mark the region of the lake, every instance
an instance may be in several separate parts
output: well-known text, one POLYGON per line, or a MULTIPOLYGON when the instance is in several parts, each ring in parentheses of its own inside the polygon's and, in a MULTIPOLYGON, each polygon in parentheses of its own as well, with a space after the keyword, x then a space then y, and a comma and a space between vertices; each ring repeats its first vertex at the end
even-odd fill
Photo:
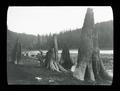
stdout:
MULTIPOLYGON (((109 54, 113 55, 113 50, 100 50, 100 54, 109 54)), ((33 51, 24 51, 21 53, 25 54, 23 53, 28 53, 29 55, 33 55, 31 54, 36 55, 40 52, 36 50, 33 51)), ((69 50, 70 52, 70 54, 78 54, 78 50, 73 49, 75 50, 69 50)), ((42 50, 43 54, 46 54, 47 50, 42 50)), ((62 52, 62 50, 58 50, 58 53, 61 54, 62 52)))
MULTIPOLYGON (((100 53, 103 54, 113 54, 113 50, 100 50, 100 53)), ((70 53, 73 54, 78 54, 78 50, 70 50, 70 53)), ((43 53, 46 53, 47 51, 48 50, 43 50, 43 53)), ((62 53, 62 50, 59 50, 58 53, 62 53)))

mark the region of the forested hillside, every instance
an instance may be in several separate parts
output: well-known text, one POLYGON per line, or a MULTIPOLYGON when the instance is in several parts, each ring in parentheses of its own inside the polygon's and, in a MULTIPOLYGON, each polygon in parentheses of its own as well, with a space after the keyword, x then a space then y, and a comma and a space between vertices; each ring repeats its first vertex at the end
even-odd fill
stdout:
MULTIPOLYGON (((22 33, 18 33, 12 32, 13 31, 8 29, 7 32, 7 53, 9 56, 12 49, 13 48, 16 41, 17 37, 18 36, 20 40, 22 45, 22 49, 25 50, 25 49, 28 50, 33 49, 37 49, 38 47, 38 42, 39 44, 41 49, 48 49, 50 44, 51 44, 52 35, 51 34, 42 36, 40 35, 37 36, 33 35, 26 34, 22 33)), ((103 22, 95 24, 95 28, 98 32, 99 30, 99 47, 102 49, 113 49, 113 21, 106 21, 108 22, 103 22)), ((80 42, 79 43, 81 29, 77 29, 73 30, 69 30, 64 32, 60 32, 57 36, 58 36, 58 46, 60 50, 64 45, 68 46, 69 49, 78 49, 79 45, 81 45, 80 42)))
POLYGON ((110 21, 106 22, 98 23, 95 25, 95 29, 98 31, 99 35, 99 47, 102 49, 113 49, 113 21, 110 21))

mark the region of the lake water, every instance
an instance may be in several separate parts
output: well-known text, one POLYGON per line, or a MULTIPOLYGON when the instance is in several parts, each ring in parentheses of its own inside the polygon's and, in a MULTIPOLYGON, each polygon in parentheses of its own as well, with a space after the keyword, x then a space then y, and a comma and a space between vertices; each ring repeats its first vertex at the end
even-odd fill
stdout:
MULTIPOLYGON (((113 50, 100 50, 100 54, 112 54, 113 56, 113 50)), ((34 51, 24 51, 27 53, 33 54, 36 55, 38 55, 36 54, 40 52, 36 50, 34 51)), ((69 50, 70 52, 70 54, 78 54, 78 50, 69 50)), ((47 50, 42 50, 43 54, 46 54, 47 50)), ((61 54, 62 52, 62 50, 58 50, 58 53, 61 54)), ((24 53, 25 52, 23 52, 23 53, 24 53)))
MULTIPOLYGON (((113 54, 113 50, 100 50, 100 53, 103 54, 113 54)), ((70 50, 71 55, 73 52, 73 54, 77 54, 78 52, 78 50, 70 50)), ((46 53, 47 51, 48 50, 43 50, 43 53, 46 53)), ((58 53, 62 53, 62 50, 59 50, 58 53)))

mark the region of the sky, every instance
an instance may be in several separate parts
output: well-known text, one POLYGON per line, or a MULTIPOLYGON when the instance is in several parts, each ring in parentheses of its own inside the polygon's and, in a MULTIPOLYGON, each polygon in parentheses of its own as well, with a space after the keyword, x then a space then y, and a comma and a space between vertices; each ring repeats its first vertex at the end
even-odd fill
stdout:
POLYGON ((94 19, 95 23, 97 23, 105 21, 113 20, 113 15, 112 8, 109 6, 89 6, 85 7, 81 6, 45 6, 35 6, 37 7, 33 6, 29 7, 28 6, 20 7, 11 6, 8 8, 7 15, 7 25, 9 30, 20 33, 23 33, 37 35, 37 34, 44 35, 51 33, 51 34, 56 33, 60 33, 58 32, 65 31, 80 28, 82 28, 84 21, 85 16, 87 8, 92 8, 94 13, 94 19))

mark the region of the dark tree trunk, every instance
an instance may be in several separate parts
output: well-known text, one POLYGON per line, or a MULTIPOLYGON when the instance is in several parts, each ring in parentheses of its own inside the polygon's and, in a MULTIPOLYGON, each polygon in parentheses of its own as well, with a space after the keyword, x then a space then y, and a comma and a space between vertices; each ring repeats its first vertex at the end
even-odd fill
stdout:
POLYGON ((18 62, 18 65, 21 60, 21 43, 19 41, 18 45, 17 54, 17 64, 18 62))
POLYGON ((84 23, 81 33, 80 43, 81 43, 80 47, 78 51, 78 55, 77 66, 74 73, 73 72, 73 76, 77 78, 78 79, 88 81, 104 80, 112 80, 112 77, 110 77, 104 68, 104 66, 100 57, 100 54, 98 44, 98 31, 95 31, 94 26, 94 18, 92 9, 87 9, 87 13, 86 14, 84 23))
POLYGON ((73 65, 72 61, 70 57, 69 49, 65 46, 64 47, 62 51, 61 58, 61 60, 60 61, 62 66, 66 69, 71 69, 72 65, 73 65))
POLYGON ((55 56, 55 60, 58 61, 58 46, 57 39, 56 35, 52 36, 54 37, 54 48, 55 56))
POLYGON ((11 57, 12 57, 12 63, 18 64, 20 62, 21 58, 21 44, 19 40, 19 38, 17 38, 16 43, 13 49, 11 57))

